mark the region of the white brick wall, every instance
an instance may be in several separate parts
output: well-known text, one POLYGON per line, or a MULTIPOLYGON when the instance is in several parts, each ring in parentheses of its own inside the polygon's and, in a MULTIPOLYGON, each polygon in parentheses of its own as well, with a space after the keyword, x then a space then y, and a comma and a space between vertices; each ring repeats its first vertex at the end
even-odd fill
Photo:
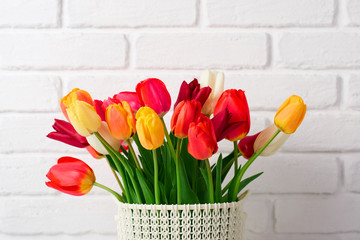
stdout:
MULTIPOLYGON (((256 133, 271 123, 278 106, 292 93, 303 97, 308 107, 308 113, 302 125, 278 154, 265 158, 259 158, 250 169, 250 173, 266 171, 250 188, 252 192, 246 207, 248 213, 247 240, 360 240, 360 9, 360 2, 356 0, 108 0, 2 0, 0 4, 0 140, 0 240, 81 240, 116 239, 116 229, 113 219, 115 208, 112 198, 98 188, 86 197, 78 198, 58 193, 44 186, 45 174, 61 155, 70 155, 83 159, 96 170, 98 181, 117 188, 103 160, 94 160, 85 152, 45 138, 55 118, 61 117, 58 102, 60 97, 75 87, 86 89, 96 98, 106 98, 118 91, 134 89, 137 82, 149 77, 158 77, 166 83, 174 101, 181 81, 196 78, 205 67, 225 70, 226 88, 240 88, 246 91, 251 110, 252 122, 251 133, 256 133)), ((224 142, 219 145, 224 152, 231 151, 232 145, 224 142)), ((170 113, 164 118, 170 120, 170 113)))

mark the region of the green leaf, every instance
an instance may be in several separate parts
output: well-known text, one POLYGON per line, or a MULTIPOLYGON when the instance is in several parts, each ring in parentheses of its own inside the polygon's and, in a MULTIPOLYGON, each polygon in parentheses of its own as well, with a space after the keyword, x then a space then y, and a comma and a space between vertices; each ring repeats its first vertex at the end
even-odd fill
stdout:
POLYGON ((182 203, 185 204, 193 204, 200 203, 200 202, 197 196, 193 190, 192 190, 187 177, 186 172, 183 161, 180 161, 180 171, 181 183, 181 187, 182 203))
POLYGON ((216 170, 215 193, 215 202, 220 202, 222 201, 221 184, 222 181, 221 180, 222 162, 222 154, 220 154, 218 159, 217 162, 216 167, 215 171, 216 170))
POLYGON ((141 156, 139 157, 140 159, 141 164, 144 170, 145 175, 148 177, 153 176, 154 172, 153 171, 153 166, 152 151, 143 148, 138 138, 137 134, 135 134, 132 139, 133 139, 137 146, 140 154, 141 156))
POLYGON ((223 168, 222 171, 221 181, 223 182, 231 168, 232 164, 233 166, 234 155, 234 151, 232 152, 224 158, 223 157, 222 168, 223 168))
POLYGON ((233 193, 235 193, 238 188, 237 186, 237 182, 239 182, 240 172, 241 174, 241 168, 239 168, 236 173, 234 177, 232 178, 231 183, 229 189, 227 193, 228 197, 228 202, 232 202, 236 200, 236 197, 235 198, 235 200, 233 196, 235 195, 236 196, 237 195, 233 193))
POLYGON ((163 202, 161 203, 168 204, 168 200, 166 195, 165 188, 163 183, 159 182, 159 186, 161 198, 162 199, 164 200, 160 202, 163 202))
POLYGON ((237 192, 238 195, 243 188, 244 188, 251 182, 257 178, 264 173, 262 172, 259 173, 245 179, 242 181, 241 182, 239 185, 237 192))
POLYGON ((154 200, 153 190, 150 189, 144 178, 140 173, 138 169, 136 169, 136 174, 139 181, 140 186, 143 192, 143 196, 144 194, 146 204, 155 204, 155 198, 154 200))
POLYGON ((113 160, 110 155, 105 155, 105 156, 107 159, 112 169, 118 172, 118 170, 113 160))

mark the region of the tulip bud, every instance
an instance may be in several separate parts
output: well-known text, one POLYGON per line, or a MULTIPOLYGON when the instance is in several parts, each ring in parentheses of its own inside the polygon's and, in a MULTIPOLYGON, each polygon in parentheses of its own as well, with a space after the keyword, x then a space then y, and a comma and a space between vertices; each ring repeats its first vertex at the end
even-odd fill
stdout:
POLYGON ((240 152, 245 159, 249 159, 254 153, 255 152, 254 147, 254 143, 257 138, 258 137, 260 133, 258 133, 256 134, 251 136, 247 136, 239 141, 238 148, 240 152))
MULTIPOLYGON (((254 143, 254 151, 257 152, 269 141, 278 129, 273 123, 272 125, 271 125, 260 133, 256 139, 254 143)), ((286 141, 289 137, 291 135, 280 132, 264 150, 260 155, 263 156, 269 156, 275 153, 286 141)))
POLYGON ((126 140, 130 138, 135 134, 136 130, 136 124, 135 120, 134 115, 130 106, 126 101, 121 102, 123 103, 113 104, 112 104, 106 108, 106 121, 109 127, 111 133, 114 138, 121 140, 126 140))
POLYGON ((51 168, 46 176, 50 181, 45 183, 47 186, 55 189, 64 193, 72 195, 79 196, 87 194, 92 188, 95 181, 95 176, 93 171, 87 164, 80 160, 75 158, 69 157, 63 157, 58 159, 58 163, 51 168))
POLYGON ((283 132, 287 134, 291 134, 294 133, 299 126, 303 120, 306 112, 306 106, 303 101, 299 96, 294 95, 290 97, 281 105, 276 114, 274 120, 275 125, 283 132))
POLYGON ((188 144, 188 152, 195 158, 200 160, 204 160, 210 158, 213 154, 217 152, 218 148, 214 128, 210 119, 203 114, 201 114, 195 122, 190 123, 188 134, 189 143, 188 144))
POLYGON ((101 119, 97 113, 96 112, 94 106, 91 105, 83 101, 76 100, 75 102, 71 103, 67 109, 66 110, 70 122, 74 128, 80 135, 85 137, 90 135, 98 130, 101 124, 101 119))
POLYGON ((136 92, 141 105, 152 108, 159 116, 159 117, 163 117, 170 109, 171 105, 171 97, 165 85, 161 80, 154 78, 149 78, 137 84, 136 88, 136 92))
POLYGON ((212 91, 210 87, 206 87, 200 88, 200 84, 198 83, 197 79, 192 80, 188 85, 188 83, 184 81, 181 85, 177 100, 174 105, 174 109, 181 101, 188 100, 196 100, 200 102, 202 106, 203 106, 205 102, 208 98, 211 92, 212 91))
POLYGON ((163 126, 161 120, 157 114, 154 110, 148 107, 141 107, 138 111, 136 115, 137 120, 136 125, 138 137, 141 144, 144 148, 150 150, 159 148, 163 143, 165 134, 163 126))
POLYGON ((220 72, 205 70, 202 74, 200 80, 200 84, 201 88, 209 86, 212 90, 208 98, 204 104, 202 108, 202 113, 203 113, 208 116, 210 116, 214 111, 215 106, 221 94, 223 93, 224 89, 224 73, 220 72))
MULTIPOLYGON (((113 149, 118 150, 119 150, 121 144, 121 140, 114 138, 110 132, 110 131, 106 122, 101 122, 101 126, 98 130, 98 132, 101 136, 113 149)), ((108 152, 99 140, 94 134, 91 135, 86 137, 86 138, 88 142, 97 152, 102 154, 105 155, 109 154, 108 152)))
POLYGON ((201 112, 201 103, 195 100, 187 100, 179 103, 176 107, 174 111, 173 115, 171 119, 171 130, 174 136, 178 137, 179 138, 186 138, 188 135, 188 131, 190 123, 193 122, 200 116, 201 112))
POLYGON ((250 129, 250 116, 249 109, 246 97, 244 91, 240 90, 230 89, 223 92, 218 101, 215 107, 214 114, 214 118, 223 111, 227 109, 231 116, 230 121, 229 119, 228 124, 237 124, 237 127, 233 129, 225 138, 231 141, 236 141, 241 139, 245 137, 248 133, 250 129))
POLYGON ((82 101, 87 103, 91 105, 92 106, 94 106, 94 103, 89 93, 83 90, 81 90, 77 88, 73 89, 73 90, 60 100, 60 106, 63 113, 66 118, 70 121, 66 110, 71 104, 72 103, 78 100, 78 101, 82 101))
POLYGON ((81 148, 85 148, 89 145, 85 137, 82 136, 78 134, 72 125, 68 122, 62 120, 56 119, 55 118, 55 122, 52 127, 55 131, 48 134, 47 137, 56 140, 70 145, 76 147, 81 148))

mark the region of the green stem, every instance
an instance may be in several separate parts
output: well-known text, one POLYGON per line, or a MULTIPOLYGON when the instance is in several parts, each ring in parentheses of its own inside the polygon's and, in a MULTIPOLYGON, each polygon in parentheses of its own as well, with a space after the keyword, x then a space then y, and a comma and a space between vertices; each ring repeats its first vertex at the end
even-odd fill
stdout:
POLYGON ((140 166, 139 161, 137 157, 133 147, 132 146, 131 142, 128 138, 127 142, 131 153, 137 168, 138 168, 139 171, 142 175, 142 170, 140 166))
POLYGON ((234 161, 235 165, 234 166, 234 175, 235 177, 238 167, 238 159, 237 155, 238 151, 237 141, 236 140, 233 142, 234 146, 234 161))
MULTIPOLYGON (((261 149, 250 158, 244 165, 241 169, 238 183, 240 183, 242 178, 244 174, 248 168, 254 161, 266 148, 276 137, 280 132, 279 128, 274 134, 261 149)), ((232 199, 236 199, 237 195, 237 192, 234 192, 232 198, 232 199)))
POLYGON ((180 168, 180 150, 182 142, 182 139, 181 139, 177 141, 177 146, 176 150, 177 152, 175 160, 176 167, 176 171, 177 187, 177 203, 180 204, 181 204, 182 199, 181 196, 181 185, 180 168))
POLYGON ((105 156, 106 158, 110 168, 114 175, 123 193, 125 193, 125 191, 124 187, 121 182, 119 178, 113 168, 112 168, 108 158, 110 156, 106 155, 105 156))
POLYGON ((231 184, 231 181, 229 181, 227 185, 223 188, 222 193, 222 195, 228 190, 231 184))
MULTIPOLYGON (((111 152, 111 153, 115 155, 118 160, 120 161, 127 171, 131 181, 134 187, 136 195, 137 195, 138 203, 142 203, 140 189, 139 191, 139 187, 134 177, 133 173, 134 173, 127 163, 123 156, 117 151, 112 148, 102 137, 101 135, 96 132, 94 133, 109 153, 111 152)), ((123 179, 125 179, 124 177, 123 179)), ((128 194, 127 196, 129 196, 128 194)))
POLYGON ((103 189, 109 192, 115 196, 120 202, 123 202, 123 197, 122 199, 121 195, 109 188, 99 183, 95 182, 94 181, 93 185, 103 189))
POLYGON ((160 203, 160 194, 158 180, 158 161, 156 151, 155 149, 152 150, 153 154, 154 168, 154 185, 155 197, 155 201, 158 206, 160 203))
POLYGON ((207 159, 205 160, 208 176, 209 187, 210 203, 214 203, 214 191, 212 175, 211 168, 210 166, 209 159, 207 159))
POLYGON ((166 125, 163 119, 164 118, 161 118, 161 122, 162 122, 165 134, 166 139, 168 144, 170 148, 170 151, 174 160, 176 160, 176 155, 175 150, 169 135, 166 125))

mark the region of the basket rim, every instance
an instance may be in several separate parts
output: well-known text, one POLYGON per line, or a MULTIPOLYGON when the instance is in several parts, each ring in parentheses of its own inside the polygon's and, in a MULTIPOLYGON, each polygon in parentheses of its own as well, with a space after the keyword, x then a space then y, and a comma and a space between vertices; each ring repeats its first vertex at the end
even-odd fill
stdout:
POLYGON ((247 199, 249 195, 249 189, 239 196, 238 201, 231 202, 217 203, 190 204, 159 204, 161 205, 153 204, 143 204, 125 203, 121 202, 116 199, 116 202, 119 208, 144 209, 142 210, 181 210, 214 209, 221 209, 225 208, 238 207, 242 208, 247 199))

